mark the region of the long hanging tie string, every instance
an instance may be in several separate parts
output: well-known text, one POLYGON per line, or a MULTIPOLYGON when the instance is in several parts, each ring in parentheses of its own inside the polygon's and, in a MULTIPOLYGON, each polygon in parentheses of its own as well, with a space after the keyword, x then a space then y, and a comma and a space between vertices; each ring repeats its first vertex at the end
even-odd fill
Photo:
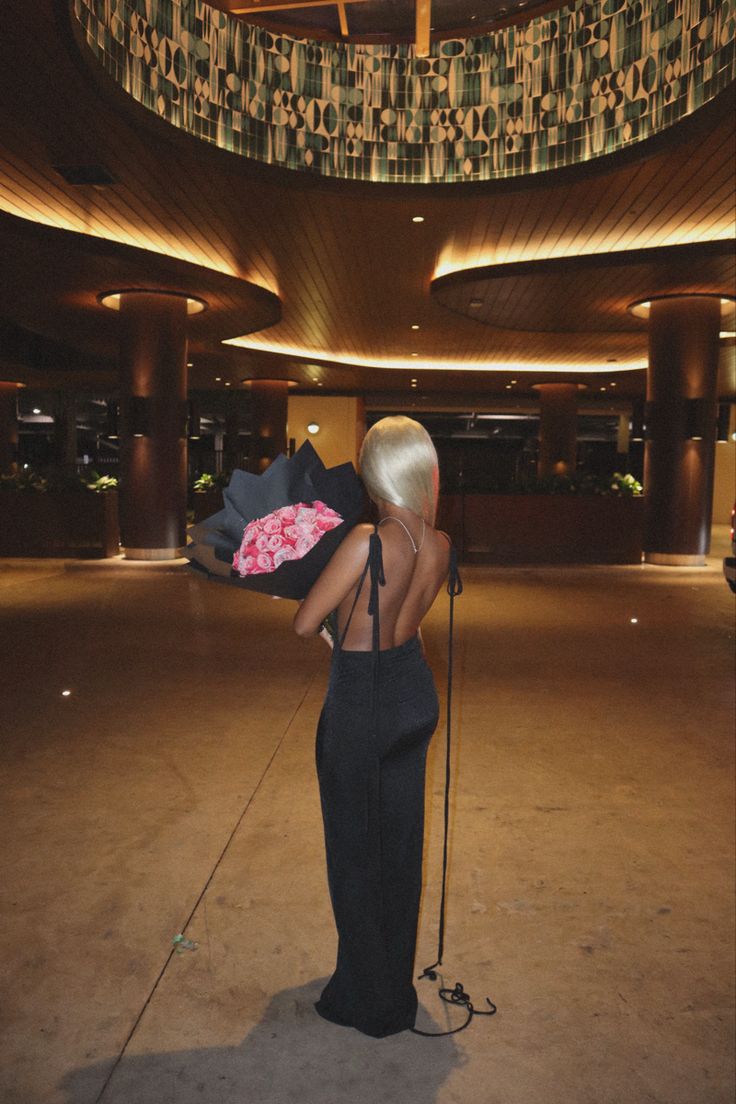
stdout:
POLYGON ((381 542, 376 528, 370 537, 368 562, 370 573, 370 583, 368 613, 372 618, 372 677, 371 730, 374 743, 372 761, 367 780, 369 789, 367 805, 368 813, 366 827, 368 837, 368 849, 374 860, 374 873, 379 901, 380 914, 383 915, 383 906, 381 873, 382 865, 382 845, 380 811, 381 789, 381 774, 379 752, 379 690, 380 644, 379 587, 385 585, 381 542))
MULTIPOLYGON (((449 827, 449 804, 451 769, 451 724, 453 656, 454 599, 463 593, 463 584, 458 570, 456 548, 451 544, 449 573, 447 589, 450 599, 448 639, 448 668, 446 710, 446 747, 444 813, 443 862, 437 961, 423 970, 418 979, 428 978, 433 981, 437 980, 436 968, 442 965, 444 946, 449 827)), ((426 1032, 412 1027, 414 1033, 429 1037, 449 1035, 465 1029, 475 1015, 493 1015, 497 1010, 496 1005, 486 996, 489 1011, 480 1011, 475 1009, 461 982, 457 982, 454 988, 440 988, 439 997, 448 1003, 464 1006, 467 1014, 465 1021, 457 1028, 444 1032, 426 1032)))

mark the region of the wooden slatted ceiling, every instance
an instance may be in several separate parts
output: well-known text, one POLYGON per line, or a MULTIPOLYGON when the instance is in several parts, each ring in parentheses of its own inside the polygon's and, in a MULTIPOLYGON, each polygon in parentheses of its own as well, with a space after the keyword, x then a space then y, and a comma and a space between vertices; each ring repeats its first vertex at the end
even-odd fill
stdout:
MULTIPOLYGON (((647 331, 646 321, 633 318, 627 309, 629 304, 649 296, 686 293, 707 294, 733 288, 736 283, 736 258, 730 243, 711 243, 719 249, 704 257, 704 246, 682 246, 646 252, 644 260, 640 252, 595 256, 495 267, 469 274, 459 273, 438 280, 433 287, 433 294, 444 306, 490 326, 499 324, 524 330, 570 333, 583 332, 647 331)), ((736 310, 731 308, 723 328, 734 329, 736 310)))
MULTIPOLYGON (((55 24, 51 0, 32 6, 16 3, 4 6, 5 65, 2 72, 4 113, 0 134, 0 206, 16 213, 172 255, 252 280, 279 293, 283 301, 283 321, 260 336, 267 343, 371 360, 419 353, 421 357, 482 363, 488 359, 563 362, 581 366, 607 356, 629 359, 646 355, 643 333, 551 335, 485 327, 450 313, 429 298, 429 284, 438 269, 652 246, 733 235, 733 119, 728 111, 708 130, 643 160, 573 179, 552 173, 546 181, 443 189, 336 186, 300 176, 263 171, 172 130, 102 80, 103 99, 81 63, 74 63, 55 24), (74 160, 79 153, 106 165, 121 183, 101 190, 71 187, 51 168, 51 161, 74 160), (54 74, 53 81, 27 79, 28 74, 54 74), (426 217, 420 226, 410 222, 415 213, 426 217)), ((344 386, 380 386, 370 372, 334 367, 330 375, 344 386)), ((434 372, 431 386, 457 387, 461 378, 434 372)), ((286 367, 309 380, 303 365, 290 359, 286 367)), ((396 372, 379 373, 398 385, 396 372)))

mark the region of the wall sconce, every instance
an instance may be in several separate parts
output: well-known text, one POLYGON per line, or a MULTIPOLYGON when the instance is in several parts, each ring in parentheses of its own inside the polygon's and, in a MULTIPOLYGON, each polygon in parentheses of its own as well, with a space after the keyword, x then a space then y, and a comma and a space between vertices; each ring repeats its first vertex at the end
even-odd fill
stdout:
POLYGON ((700 398, 692 398, 686 400, 686 428, 685 435, 687 439, 696 440, 702 440, 706 434, 706 410, 709 405, 708 401, 700 398))
POLYGON ((187 406, 187 434, 190 439, 196 440, 201 438, 201 420, 198 401, 194 399, 189 399, 187 406))
POLYGON ((150 432, 149 411, 149 400, 143 396, 131 396, 129 402, 129 428, 131 436, 137 438, 148 436, 150 432))
POLYGON ((718 410, 716 428, 716 437, 717 443, 727 443, 729 439, 728 433, 730 421, 731 403, 727 402, 723 402, 718 404, 718 410))
POLYGON ((320 425, 315 422, 310 422, 306 427, 309 434, 316 435, 320 430, 320 425))
POLYGON ((118 403, 112 400, 108 400, 106 412, 106 436, 111 439, 119 439, 119 410, 118 403))

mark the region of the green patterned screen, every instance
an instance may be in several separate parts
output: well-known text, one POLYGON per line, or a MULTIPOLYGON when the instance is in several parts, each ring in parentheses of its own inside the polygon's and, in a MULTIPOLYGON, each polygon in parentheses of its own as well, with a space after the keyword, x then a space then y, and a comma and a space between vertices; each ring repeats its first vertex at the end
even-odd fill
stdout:
POLYGON ((109 73, 135 99, 173 125, 231 152, 281 167, 348 179, 416 184, 490 180, 538 172, 608 154, 658 133, 711 100, 734 79, 735 0, 577 0, 560 10, 490 34, 433 43, 429 58, 416 58, 412 46, 319 42, 296 38, 247 25, 198 0, 73 0, 72 9, 89 46, 109 73))

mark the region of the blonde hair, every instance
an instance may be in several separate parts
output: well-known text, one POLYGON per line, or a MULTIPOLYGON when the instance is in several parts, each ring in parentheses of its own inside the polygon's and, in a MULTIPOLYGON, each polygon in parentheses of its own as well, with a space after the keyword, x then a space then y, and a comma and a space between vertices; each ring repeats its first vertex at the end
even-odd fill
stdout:
POLYGON ((380 499, 408 509, 433 526, 436 514, 438 487, 438 457, 430 435, 422 425, 413 419, 401 415, 382 418, 366 434, 359 456, 360 475, 372 500, 380 499))

